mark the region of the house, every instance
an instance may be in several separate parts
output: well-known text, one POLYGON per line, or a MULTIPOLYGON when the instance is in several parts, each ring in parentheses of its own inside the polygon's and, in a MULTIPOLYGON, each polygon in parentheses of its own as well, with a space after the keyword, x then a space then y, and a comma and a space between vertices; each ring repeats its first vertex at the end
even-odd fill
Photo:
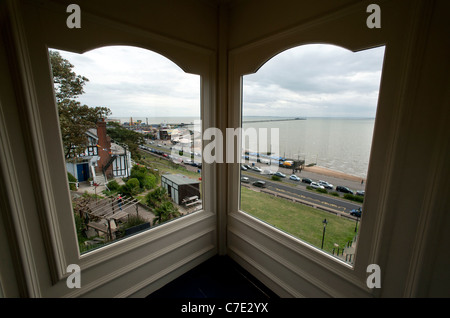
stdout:
POLYGON ((97 122, 97 127, 93 129, 89 129, 86 133, 88 140, 88 145, 85 151, 79 155, 70 157, 66 162, 66 169, 81 182, 85 181, 89 178, 92 178, 94 182, 104 181, 104 177, 108 178, 119 177, 129 177, 131 169, 131 153, 127 150, 127 146, 112 142, 106 131, 106 121, 102 119, 97 122))
MULTIPOLYGON (((0 245, 2 260, 0 264, 0 295, 6 297, 146 297, 216 255, 226 256, 241 266, 280 297, 353 297, 376 298, 401 297, 450 297, 450 254, 448 250, 450 239, 450 128, 450 58, 450 2, 446 0, 327 0, 317 1, 295 0, 213 0, 125 1, 5 0, 0 2, 0 210, 0 245), (200 75, 202 125, 205 129, 214 127, 223 131, 241 126, 242 77, 256 72, 267 61, 277 54, 292 47, 312 43, 326 43, 357 51, 382 45, 386 46, 362 217, 355 263, 351 266, 241 211, 239 207, 239 164, 225 163, 204 164, 202 171, 202 210, 86 255, 79 255, 71 205, 47 51, 49 47, 80 53, 93 49, 118 44, 136 46, 157 52, 177 64, 183 71, 200 75), (72 263, 81 269, 81 288, 69 288, 67 279, 72 263), (67 7, 74 2, 80 4, 81 28, 72 27, 67 7), (379 288, 366 284, 374 264, 381 268, 379 288), (373 3, 378 3, 380 25, 373 27, 373 3)), ((162 306, 167 310, 181 310, 175 306, 162 306)), ((299 315, 306 311, 298 306, 299 315)))
MULTIPOLYGON (((161 176, 161 185, 167 192, 169 196, 173 202, 179 205, 185 204, 189 198, 194 198, 197 202, 200 198, 200 181, 190 178, 181 174, 165 174, 161 176)), ((190 200, 194 202, 194 199, 190 200)))
POLYGON ((171 135, 173 130, 171 129, 163 128, 159 128, 157 132, 157 139, 162 140, 169 140, 171 139, 171 135))

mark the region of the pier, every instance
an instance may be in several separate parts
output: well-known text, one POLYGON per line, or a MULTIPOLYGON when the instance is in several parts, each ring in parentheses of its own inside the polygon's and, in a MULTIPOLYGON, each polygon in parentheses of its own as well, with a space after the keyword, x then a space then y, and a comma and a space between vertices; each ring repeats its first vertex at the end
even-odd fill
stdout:
POLYGON ((255 120, 243 121, 243 123, 253 123, 270 122, 288 121, 301 120, 306 120, 306 118, 301 118, 297 117, 297 118, 277 119, 273 119, 261 120, 255 120))

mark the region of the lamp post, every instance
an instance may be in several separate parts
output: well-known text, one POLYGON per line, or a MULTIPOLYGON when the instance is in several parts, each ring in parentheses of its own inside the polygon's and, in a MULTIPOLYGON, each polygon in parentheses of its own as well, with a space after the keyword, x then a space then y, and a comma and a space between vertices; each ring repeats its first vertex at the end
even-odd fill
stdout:
POLYGON ((356 218, 355 231, 354 229, 355 233, 357 233, 357 228, 359 219, 358 215, 356 218))
POLYGON ((326 227, 327 223, 328 223, 326 219, 325 219, 322 221, 323 225, 323 235, 322 240, 321 249, 323 249, 324 241, 326 227))

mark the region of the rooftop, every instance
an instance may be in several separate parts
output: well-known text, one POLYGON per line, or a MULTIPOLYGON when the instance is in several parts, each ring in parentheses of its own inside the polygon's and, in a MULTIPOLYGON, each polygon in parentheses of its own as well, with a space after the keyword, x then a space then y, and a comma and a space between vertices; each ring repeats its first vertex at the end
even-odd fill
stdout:
POLYGON ((190 184, 196 184, 200 183, 200 181, 188 177, 181 174, 165 174, 160 178, 164 179, 164 178, 175 183, 179 185, 190 184))

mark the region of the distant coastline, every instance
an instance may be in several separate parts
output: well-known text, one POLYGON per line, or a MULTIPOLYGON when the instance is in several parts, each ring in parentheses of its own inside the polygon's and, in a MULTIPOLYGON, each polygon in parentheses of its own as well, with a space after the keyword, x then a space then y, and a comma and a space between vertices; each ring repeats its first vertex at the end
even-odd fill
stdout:
MULTIPOLYGON (((283 157, 304 160, 306 164, 314 163, 318 166, 326 167, 331 170, 338 171, 361 180, 366 179, 375 120, 370 117, 305 117, 307 120, 293 120, 302 117, 274 116, 243 116, 243 128, 267 129, 278 128, 280 136, 278 154, 283 157)), ((170 124, 179 124, 183 123, 189 125, 200 119, 197 117, 109 117, 120 120, 122 124, 131 120, 151 125, 170 124)), ((257 152, 258 144, 243 145, 244 148, 257 152)))

